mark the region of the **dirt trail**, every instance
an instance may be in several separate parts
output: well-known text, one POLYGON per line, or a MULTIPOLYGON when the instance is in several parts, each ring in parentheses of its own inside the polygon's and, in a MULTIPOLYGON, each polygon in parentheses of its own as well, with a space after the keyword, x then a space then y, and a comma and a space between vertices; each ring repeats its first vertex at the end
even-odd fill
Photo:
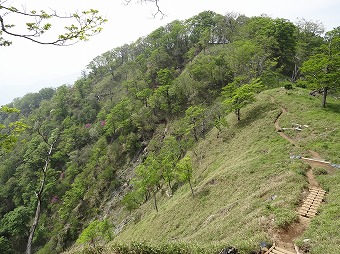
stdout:
POLYGON ((309 150, 309 154, 310 153, 312 158, 317 160, 310 160, 306 158, 301 158, 306 162, 313 168, 321 167, 322 168, 326 169, 328 174, 332 174, 336 172, 336 169, 327 162, 322 160, 321 155, 316 152, 312 150, 309 150))
MULTIPOLYGON (((300 215, 298 221, 290 225, 287 229, 276 232, 273 236, 275 242, 277 246, 285 249, 292 252, 296 253, 296 247, 294 244, 294 240, 302 235, 309 225, 311 219, 301 216, 300 215)), ((315 161, 309 160, 304 159, 310 166, 306 173, 306 175, 309 185, 309 189, 315 187, 320 188, 320 187, 314 176, 313 171, 313 167, 323 167, 329 172, 335 170, 330 165, 319 161, 315 161)), ((278 134, 282 137, 288 141, 293 145, 297 145, 296 142, 284 133, 279 123, 279 119, 282 115, 282 114, 287 112, 287 109, 281 107, 281 112, 278 116, 275 121, 275 128, 278 134)), ((321 156, 317 152, 310 150, 309 152, 312 158, 321 159, 321 156)))
POLYGON ((287 113, 288 112, 286 108, 281 107, 281 111, 277 117, 274 123, 275 127, 276 130, 278 134, 289 142, 294 145, 296 145, 295 141, 285 134, 282 129, 280 125, 279 126, 279 121, 278 121, 281 116, 283 113, 287 113))

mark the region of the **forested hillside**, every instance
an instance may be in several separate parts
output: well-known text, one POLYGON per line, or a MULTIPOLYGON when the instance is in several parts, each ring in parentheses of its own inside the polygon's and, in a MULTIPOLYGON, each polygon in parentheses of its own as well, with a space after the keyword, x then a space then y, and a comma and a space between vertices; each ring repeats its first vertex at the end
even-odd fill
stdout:
MULTIPOLYGON (((100 253, 107 242, 120 248, 120 253, 127 253, 127 245, 135 241, 135 247, 141 249, 163 243, 163 252, 144 252, 149 253, 171 253, 166 251, 178 249, 176 253, 213 253, 226 244, 236 246, 242 254, 257 250, 261 241, 273 242, 273 233, 288 227, 298 219, 295 210, 302 198, 301 193, 309 185, 306 176, 307 165, 298 160, 289 160, 290 155, 307 155, 309 150, 315 150, 331 162, 339 165, 339 109, 340 51, 340 27, 324 33, 321 23, 303 20, 295 24, 288 20, 271 18, 266 16, 252 17, 231 13, 223 15, 207 11, 183 21, 177 20, 130 44, 126 44, 106 52, 92 60, 73 85, 62 85, 56 89, 46 88, 17 99, 1 109, 0 205, 0 254, 24 253, 31 243, 33 253, 61 253, 72 247, 74 251, 86 249, 87 253, 100 253), (282 107, 289 110, 282 120, 286 126, 295 121, 311 127, 299 133, 289 133, 298 143, 293 145, 276 134, 274 124, 282 107)), ((319 218, 311 222, 312 230, 305 232, 312 240, 306 243, 302 238, 297 241, 301 249, 313 253, 333 253, 339 241, 333 238, 340 221, 335 215, 339 208, 335 205, 339 191, 339 173, 318 168, 319 181, 326 186, 332 204, 327 204, 319 218), (333 228, 322 227, 333 220, 333 228)))

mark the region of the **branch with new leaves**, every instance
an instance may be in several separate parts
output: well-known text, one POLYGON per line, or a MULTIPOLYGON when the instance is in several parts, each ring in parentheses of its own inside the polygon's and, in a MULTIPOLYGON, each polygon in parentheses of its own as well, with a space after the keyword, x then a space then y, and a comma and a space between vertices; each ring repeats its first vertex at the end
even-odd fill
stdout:
POLYGON ((56 10, 51 10, 47 11, 43 10, 38 11, 34 10, 28 10, 24 7, 19 8, 7 5, 5 1, 0 1, 0 46, 8 46, 12 44, 11 37, 20 37, 34 42, 40 44, 56 45, 61 46, 71 45, 81 41, 86 41, 90 37, 102 32, 102 26, 107 20, 101 16, 97 10, 92 9, 85 11, 72 13, 63 15, 59 15, 56 10), (45 35, 53 29, 59 21, 65 22, 64 32, 58 35, 54 35, 55 38, 49 39, 51 38, 46 39, 45 35), (15 24, 13 24, 13 20, 15 20, 15 24))

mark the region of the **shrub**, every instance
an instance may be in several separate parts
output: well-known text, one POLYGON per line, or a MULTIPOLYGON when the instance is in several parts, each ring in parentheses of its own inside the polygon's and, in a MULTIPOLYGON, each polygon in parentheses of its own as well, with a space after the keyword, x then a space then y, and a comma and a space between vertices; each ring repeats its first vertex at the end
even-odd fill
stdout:
POLYGON ((79 237, 77 241, 78 244, 81 244, 88 243, 94 246, 96 242, 103 241, 111 241, 112 239, 112 235, 111 231, 112 225, 108 220, 98 221, 100 220, 95 220, 90 223, 87 228, 85 228, 79 237))
POLYGON ((296 82, 296 87, 305 88, 311 87, 310 86, 310 85, 306 80, 302 79, 298 79, 296 82))
POLYGON ((293 88, 292 83, 288 82, 284 83, 284 88, 287 90, 292 90, 293 88))

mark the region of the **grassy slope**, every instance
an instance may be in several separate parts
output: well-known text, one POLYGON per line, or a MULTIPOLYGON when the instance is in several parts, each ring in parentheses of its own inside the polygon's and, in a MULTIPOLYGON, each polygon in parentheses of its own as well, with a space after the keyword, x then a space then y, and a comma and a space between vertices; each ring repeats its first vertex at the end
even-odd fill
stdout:
MULTIPOLYGON (((308 155, 308 150, 312 149, 320 153, 322 157, 335 163, 339 163, 340 118, 339 109, 333 100, 329 109, 321 109, 319 98, 309 98, 307 90, 299 89, 288 91, 281 89, 273 89, 260 94, 256 103, 241 111, 242 122, 237 123, 233 114, 228 116, 229 125, 217 139, 217 130, 212 131, 195 148, 192 157, 194 161, 194 187, 196 195, 192 198, 188 184, 180 187, 171 199, 159 193, 159 213, 155 211, 150 201, 132 214, 136 218, 117 236, 113 242, 125 242, 138 241, 159 242, 176 241, 194 242, 204 245, 213 243, 220 245, 234 245, 243 253, 258 249, 259 243, 264 240, 270 241, 273 230, 284 227, 298 218, 295 212, 301 201, 302 189, 308 186, 307 180, 304 174, 307 167, 301 160, 290 160, 289 155, 308 155), (279 136, 275 131, 274 123, 282 105, 289 111, 280 118, 281 126, 289 126, 295 122, 310 126, 299 133, 293 132, 288 133, 298 141, 298 146, 294 146, 279 136), (275 200, 269 200, 275 195, 275 200)), ((324 188, 329 191, 326 204, 322 205, 320 214, 312 220, 310 227, 300 239, 299 244, 306 238, 312 239, 302 247, 310 249, 311 253, 340 253, 339 235, 340 221, 339 212, 340 190, 340 175, 339 171, 333 175, 320 175, 318 179, 324 188)))
MULTIPOLYGON (((322 158, 333 163, 340 164, 340 103, 330 98, 328 108, 324 109, 320 108, 320 100, 304 96, 300 96, 305 90, 299 90, 289 96, 285 96, 280 100, 290 104, 298 101, 292 106, 290 111, 281 122, 297 121, 302 124, 306 124, 311 126, 299 135, 295 135, 303 149, 300 149, 301 154, 310 157, 306 150, 310 149, 318 152, 322 158)), ((328 174, 323 170, 314 169, 314 173, 321 187, 327 191, 326 201, 320 208, 320 214, 311 220, 311 224, 304 234, 298 239, 298 243, 303 249, 310 250, 310 254, 323 253, 340 253, 340 182, 340 169, 335 170, 334 174, 328 174), (303 243, 303 239, 311 239, 307 242, 303 243)))

